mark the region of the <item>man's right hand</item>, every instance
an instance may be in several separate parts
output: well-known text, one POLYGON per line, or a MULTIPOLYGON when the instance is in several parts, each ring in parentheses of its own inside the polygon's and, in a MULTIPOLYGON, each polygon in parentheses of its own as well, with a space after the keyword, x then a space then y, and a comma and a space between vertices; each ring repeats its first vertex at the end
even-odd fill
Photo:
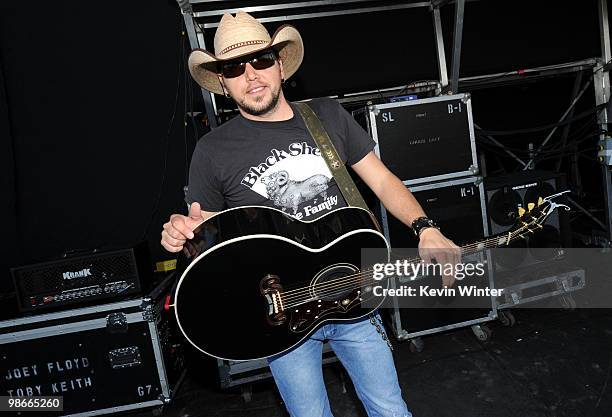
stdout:
POLYGON ((171 215, 169 221, 163 225, 161 244, 165 249, 171 252, 178 252, 182 250, 187 239, 191 239, 194 237, 193 230, 205 220, 199 203, 195 202, 191 204, 188 215, 188 216, 177 214, 171 215))

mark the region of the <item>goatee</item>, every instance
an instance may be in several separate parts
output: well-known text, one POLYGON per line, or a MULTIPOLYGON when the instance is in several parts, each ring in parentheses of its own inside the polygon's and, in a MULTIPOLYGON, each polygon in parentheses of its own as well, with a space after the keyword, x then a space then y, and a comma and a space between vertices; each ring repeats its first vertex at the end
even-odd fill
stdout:
POLYGON ((255 106, 249 104, 244 100, 236 101, 238 107, 246 113, 253 116, 262 116, 270 113, 277 107, 280 95, 281 89, 279 85, 276 90, 271 90, 272 95, 270 101, 266 103, 262 102, 264 99, 258 103, 255 103, 260 105, 255 106))

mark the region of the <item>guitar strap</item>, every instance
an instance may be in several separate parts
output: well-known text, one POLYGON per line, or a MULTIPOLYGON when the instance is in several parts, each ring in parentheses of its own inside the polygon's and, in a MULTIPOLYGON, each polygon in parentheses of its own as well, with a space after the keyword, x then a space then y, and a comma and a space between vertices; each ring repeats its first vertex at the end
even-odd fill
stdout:
MULTIPOLYGON (((356 187, 344 163, 339 157, 335 148, 330 138, 318 117, 307 103, 300 102, 295 104, 308 130, 321 152, 346 202, 350 206, 362 208, 369 211, 368 207, 356 187)), ((385 331, 379 316, 372 313, 369 314, 370 322, 380 334, 391 350, 394 350, 385 331)))
POLYGON ((320 120, 308 104, 301 102, 295 104, 308 130, 321 152, 325 161, 337 184, 348 206, 358 207, 369 210, 365 202, 356 187, 344 163, 339 157, 335 148, 329 136, 320 120))

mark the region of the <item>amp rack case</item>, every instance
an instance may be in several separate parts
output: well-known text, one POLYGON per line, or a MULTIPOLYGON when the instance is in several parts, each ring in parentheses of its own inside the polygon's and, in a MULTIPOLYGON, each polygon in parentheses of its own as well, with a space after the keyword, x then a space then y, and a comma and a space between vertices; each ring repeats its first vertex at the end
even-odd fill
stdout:
MULTIPOLYGON (((473 177, 454 179, 432 184, 423 184, 408 187, 425 211, 440 227, 443 233, 459 245, 478 241, 489 236, 487 217, 485 193, 482 177, 473 177)), ((473 327, 497 319, 497 310, 494 296, 484 296, 472 301, 472 305, 468 307, 462 304, 462 297, 457 297, 450 302, 443 297, 435 297, 427 299, 425 304, 413 303, 410 309, 398 303, 398 297, 392 297, 392 305, 387 309, 390 327, 398 340, 409 340, 427 335, 469 326, 473 327)), ((415 256, 419 242, 404 224, 387 212, 381 202, 376 213, 381 222, 383 232, 395 255, 405 255, 408 248, 412 248, 415 256)), ((457 285, 477 284, 480 288, 496 288, 494 281, 488 254, 483 252, 464 257, 463 262, 485 264, 485 275, 477 281, 468 280, 458 281, 457 285)), ((425 279, 417 278, 416 283, 434 288, 440 285, 441 277, 429 277, 425 279)), ((402 277, 393 279, 389 282, 392 288, 398 288, 411 282, 411 278, 402 277)))
POLYGON ((407 185, 419 184, 475 175, 479 172, 477 158, 472 113, 471 95, 467 93, 383 104, 370 105, 360 111, 354 112, 354 117, 366 129, 377 144, 375 153, 397 177, 407 185))
POLYGON ((164 307, 164 301, 175 276, 169 275, 146 296, 136 299, 9 320, 0 322, 0 396, 63 396, 63 412, 55 415, 76 417, 115 413, 146 407, 160 407, 169 402, 172 394, 171 385, 176 388, 184 373, 182 360, 177 359, 181 349, 174 346, 169 313, 164 307))

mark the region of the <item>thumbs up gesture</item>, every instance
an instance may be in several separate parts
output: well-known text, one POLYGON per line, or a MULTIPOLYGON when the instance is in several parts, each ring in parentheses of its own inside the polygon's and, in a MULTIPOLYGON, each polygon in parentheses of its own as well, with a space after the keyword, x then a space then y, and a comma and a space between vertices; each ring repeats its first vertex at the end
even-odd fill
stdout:
POLYGON ((171 215, 169 221, 163 225, 161 244, 167 250, 171 252, 177 252, 181 251, 187 239, 191 239, 194 237, 193 230, 205 220, 199 203, 195 202, 191 204, 191 205, 187 216, 176 214, 171 215))

